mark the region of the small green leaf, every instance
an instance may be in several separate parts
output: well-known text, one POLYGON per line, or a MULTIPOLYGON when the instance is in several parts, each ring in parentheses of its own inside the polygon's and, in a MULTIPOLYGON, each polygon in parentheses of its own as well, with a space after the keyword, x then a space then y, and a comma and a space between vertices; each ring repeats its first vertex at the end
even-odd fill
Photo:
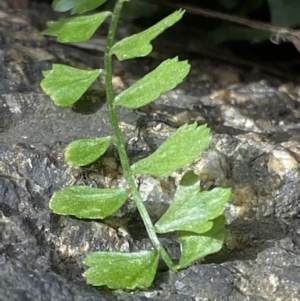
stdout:
POLYGON ((53 11, 54 10, 60 12, 64 12, 69 10, 73 8, 77 0, 54 0, 52 4, 53 11))
POLYGON ((171 89, 175 87, 186 77, 190 70, 190 66, 187 61, 183 61, 179 62, 177 57, 172 59, 168 59, 163 62, 154 70, 146 75, 141 79, 124 91, 119 94, 115 99, 116 105, 121 105, 125 107, 135 109, 147 104, 159 97, 162 93, 171 89))
POLYGON ((83 274, 87 279, 87 283, 96 286, 102 286, 104 285, 112 289, 127 289, 146 288, 151 285, 155 276, 159 257, 156 251, 142 251, 137 253, 102 252, 94 252, 89 254, 84 261, 83 263, 91 267, 83 274))
POLYGON ((63 106, 67 106, 71 105, 80 99, 80 98, 93 82, 103 71, 102 69, 88 70, 83 70, 63 65, 57 64, 53 64, 53 69, 42 72, 45 78, 41 83, 42 90, 50 96, 56 105, 63 106))
POLYGON ((72 186, 63 188, 59 191, 55 192, 50 201, 50 207, 53 211, 55 213, 63 215, 74 215, 79 218, 102 219, 110 215, 122 206, 128 197, 128 192, 124 189, 102 189, 85 186, 72 186))
POLYGON ((198 156, 209 146, 211 139, 210 131, 205 124, 198 127, 196 123, 189 125, 186 124, 182 126, 165 141, 154 153, 132 165, 132 169, 135 174, 148 174, 157 177, 163 177, 171 174, 178 169, 190 165, 194 159, 198 156))
POLYGON ((71 42, 79 42, 88 40, 92 36, 96 30, 105 20, 105 19, 111 15, 111 12, 106 11, 99 13, 95 14, 86 16, 81 16, 69 18, 62 18, 57 21, 53 21, 47 22, 48 28, 43 33, 43 34, 52 36, 56 36, 58 41, 62 43, 71 42))
POLYGON ((98 7, 105 3, 108 0, 79 0, 81 1, 75 0, 54 0, 53 4, 52 5, 53 10, 60 12, 64 12, 69 10, 72 9, 71 14, 82 13, 93 10, 98 7))
POLYGON ((139 33, 123 39, 114 45, 111 50, 111 54, 115 54, 120 61, 137 57, 142 57, 148 55, 152 50, 151 41, 167 29, 173 25, 181 19, 184 13, 184 10, 178 10, 173 13, 159 22, 153 26, 139 33))
POLYGON ((200 192, 200 181, 198 176, 191 171, 188 171, 183 177, 177 189, 173 201, 168 209, 155 225, 156 233, 163 233, 177 231, 188 231, 200 234, 206 232, 212 228, 213 224, 212 220, 219 216, 223 213, 226 204, 230 197, 230 189, 218 188, 214 188, 213 190, 200 192))
POLYGON ((178 233, 181 246, 181 256, 179 264, 175 267, 178 269, 181 269, 189 266, 192 262, 205 256, 211 254, 218 252, 222 248, 225 237, 225 219, 223 215, 221 215, 213 221, 213 225, 212 229, 207 232, 202 234, 198 234, 190 232, 180 232, 178 233))
POLYGON ((101 156, 102 156, 107 149, 111 142, 112 137, 108 136, 109 137, 97 138, 91 138, 81 139, 73 141, 66 147, 65 152, 65 159, 68 165, 78 166, 82 166, 87 165, 97 160, 101 156))

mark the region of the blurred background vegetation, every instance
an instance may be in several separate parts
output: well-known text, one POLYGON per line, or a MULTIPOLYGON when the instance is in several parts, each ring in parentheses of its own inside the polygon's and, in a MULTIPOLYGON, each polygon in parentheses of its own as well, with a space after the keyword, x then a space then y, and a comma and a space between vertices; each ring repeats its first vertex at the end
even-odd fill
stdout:
MULTIPOLYGON (((253 20, 261 21, 273 25, 291 28, 297 28, 300 24, 300 0, 253 0, 249 1, 241 0, 185 0, 170 0, 169 3, 174 4, 180 4, 203 8, 213 11, 221 12, 232 15, 253 20)), ((217 43, 233 40, 246 40, 250 42, 257 43, 269 39, 270 34, 263 31, 230 22, 225 22, 218 19, 209 19, 198 15, 194 19, 195 23, 210 31, 211 40, 217 43)), ((164 15, 172 11, 172 7, 164 6, 164 0, 159 1, 151 0, 146 1, 140 0, 131 0, 131 2, 125 4, 125 9, 124 14, 125 18, 134 19, 149 17, 159 19, 164 15)), ((107 4, 108 9, 112 7, 114 0, 109 0, 107 4)))
MULTIPOLYGON (((297 39, 299 44, 285 43, 283 39, 277 39, 281 42, 279 46, 272 43, 277 37, 269 31, 263 30, 216 18, 210 18, 193 13, 185 13, 183 20, 170 29, 164 34, 154 41, 156 50, 161 53, 160 45, 167 46, 177 54, 191 53, 195 55, 212 56, 212 50, 216 50, 218 55, 224 57, 230 50, 231 57, 242 58, 246 61, 253 57, 261 62, 271 61, 271 66, 275 60, 285 66, 288 60, 296 72, 300 72, 300 61, 299 57, 300 47, 300 32, 297 39)), ((140 31, 152 25, 179 7, 187 5, 193 8, 199 8, 221 13, 248 20, 259 21, 269 26, 280 26, 289 29, 300 29, 300 0, 185 0, 133 0, 125 3, 123 18, 126 24, 124 28, 124 36, 140 31), (130 28, 131 24, 135 27, 126 32, 125 28, 130 28)), ((37 2, 51 4, 53 0, 4 0, 10 7, 19 8, 25 8, 37 2)), ((106 4, 99 9, 112 9, 115 0, 107 0, 106 4)), ((54 19, 49 14, 41 12, 47 20, 54 19)), ((105 24, 100 30, 102 35, 106 34, 105 24)), ((57 17, 63 15, 58 13, 57 17)))
MULTIPOLYGON (((300 68, 299 54, 300 50, 300 33, 299 36, 299 46, 291 43, 283 43, 285 40, 268 31, 262 30, 215 18, 210 18, 196 14, 188 13, 184 17, 183 21, 169 31, 173 31, 174 40, 179 39, 178 44, 185 45, 188 38, 198 42, 196 53, 199 48, 204 48, 209 52, 211 47, 220 45, 230 49, 232 56, 247 58, 255 57, 262 61, 280 61, 283 66, 289 60, 297 73, 300 68), (272 43, 278 38, 279 46, 272 43), (183 31, 180 26, 185 26, 183 31)), ((131 2, 125 4, 125 8, 124 15, 126 19, 132 20, 136 23, 146 27, 161 19, 164 16, 174 11, 176 5, 181 6, 187 5, 194 8, 199 8, 221 13, 253 21, 259 21, 271 26, 278 26, 290 29, 295 29, 300 28, 300 0, 194 0, 131 0, 131 2)), ((111 8, 115 1, 113 0, 108 0, 107 7, 111 8)), ((220 54, 224 53, 221 47, 220 54)))

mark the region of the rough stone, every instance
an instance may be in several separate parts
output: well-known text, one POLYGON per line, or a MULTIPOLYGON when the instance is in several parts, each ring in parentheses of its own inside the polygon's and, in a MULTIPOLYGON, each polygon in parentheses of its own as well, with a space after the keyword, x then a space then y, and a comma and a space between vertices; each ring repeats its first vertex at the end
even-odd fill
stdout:
MULTIPOLYGON (((64 62, 75 65, 79 61, 82 66, 99 67, 99 57, 77 48, 55 44, 43 37, 33 25, 42 24, 36 13, 1 10, 0 27, 0 203, 0 300, 179 300, 227 300, 232 301, 299 300, 300 291, 299 186, 299 86, 255 71, 256 82, 252 75, 239 68, 205 60, 193 60, 191 73, 185 82, 176 89, 166 93, 154 103, 138 111, 120 110, 121 123, 132 163, 155 150, 178 126, 186 122, 208 123, 212 127, 213 141, 210 148, 194 163, 192 167, 202 180, 202 189, 208 190, 216 186, 232 187, 232 200, 226 209, 227 235, 223 250, 174 275, 161 269, 153 286, 148 290, 131 293, 118 291, 112 293, 86 285, 82 276, 85 268, 81 261, 89 251, 104 250, 132 251, 149 246, 134 204, 130 202, 105 224, 98 221, 87 221, 53 214, 49 208, 49 200, 53 193, 65 185, 86 184, 95 187, 122 187, 124 183, 115 148, 110 148, 103 159, 85 168, 68 168, 63 160, 63 148, 74 139, 108 134, 107 109, 104 103, 102 83, 96 83, 79 104, 69 108, 57 108, 39 87, 43 70, 49 69, 52 62, 64 62)), ((155 221, 170 203, 181 172, 162 182, 145 176, 138 178, 142 195, 155 221)), ((134 62, 116 65, 115 89, 119 91, 136 80, 136 75, 158 64, 154 58, 138 65, 134 62)), ((164 242, 174 257, 178 257, 178 247, 171 242, 171 238, 164 238, 164 242)), ((50 12, 44 6, 42 16, 50 12)))

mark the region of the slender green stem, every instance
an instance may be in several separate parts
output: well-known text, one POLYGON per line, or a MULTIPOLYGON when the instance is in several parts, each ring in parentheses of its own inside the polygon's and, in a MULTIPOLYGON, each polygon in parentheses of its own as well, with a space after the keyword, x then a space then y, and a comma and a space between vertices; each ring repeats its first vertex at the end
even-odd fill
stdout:
POLYGON ((112 126, 115 137, 117 147, 125 178, 130 189, 133 198, 141 215, 142 218, 149 236, 155 248, 167 265, 170 270, 175 270, 174 264, 168 254, 159 241, 155 232, 154 227, 135 183, 133 175, 131 171, 129 159, 127 155, 125 144, 120 128, 114 102, 114 94, 112 82, 112 56, 110 51, 114 43, 115 36, 124 0, 117 0, 113 13, 108 33, 107 42, 104 58, 104 62, 106 73, 105 79, 106 85, 106 94, 109 116, 110 122, 112 126))

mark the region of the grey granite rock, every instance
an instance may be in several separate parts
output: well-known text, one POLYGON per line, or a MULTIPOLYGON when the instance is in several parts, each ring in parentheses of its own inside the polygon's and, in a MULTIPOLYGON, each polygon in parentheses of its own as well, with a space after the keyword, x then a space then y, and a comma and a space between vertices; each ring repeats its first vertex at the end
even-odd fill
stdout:
MULTIPOLYGON (((82 261, 88 252, 98 250, 130 251, 149 246, 135 208, 131 201, 106 224, 99 221, 87 221, 53 214, 49 208, 49 200, 52 194, 65 185, 86 184, 95 187, 123 186, 124 182, 115 149, 109 149, 104 159, 86 168, 68 168, 63 160, 64 146, 75 138, 106 135, 110 132, 101 84, 94 85, 80 104, 69 108, 57 108, 38 86, 42 78, 41 71, 50 68, 51 62, 60 61, 99 64, 98 58, 79 49, 54 44, 43 38, 31 24, 39 23, 37 16, 8 10, 1 11, 0 28, 1 39, 0 48, 0 292, 0 301, 37 300, 187 300, 232 301, 299 300, 300 273, 299 162, 299 89, 297 85, 285 84, 279 80, 239 82, 243 70, 230 66, 218 66, 210 61, 192 60, 192 71, 186 82, 178 88, 166 93, 150 107, 134 112, 126 109, 119 111, 129 153, 133 162, 151 152, 183 122, 209 123, 213 132, 212 146, 194 163, 193 168, 201 176, 203 190, 217 186, 232 187, 232 199, 226 210, 227 236, 224 247, 220 252, 176 274, 160 270, 152 287, 145 291, 130 292, 118 291, 112 293, 86 285, 82 276, 85 268, 82 261)), ((173 178, 160 181, 145 176, 139 178, 141 192, 154 221, 166 209, 173 195, 180 173, 173 178)), ((135 80, 133 67, 123 69, 117 64, 116 69, 123 88, 135 80)), ((178 248, 169 237, 163 239, 174 257, 178 257, 178 248)), ((150 67, 139 65, 138 73, 150 67)), ((42 15, 48 14, 45 7, 42 15)))
POLYGON ((96 290, 83 283, 78 283, 69 281, 62 277, 56 274, 52 274, 48 272, 39 270, 31 270, 22 266, 20 263, 15 261, 12 264, 1 255, 0 272, 0 300, 5 301, 9 300, 12 301, 50 301, 54 300, 61 301, 65 300, 72 301, 107 301, 111 299, 105 297, 96 290))

